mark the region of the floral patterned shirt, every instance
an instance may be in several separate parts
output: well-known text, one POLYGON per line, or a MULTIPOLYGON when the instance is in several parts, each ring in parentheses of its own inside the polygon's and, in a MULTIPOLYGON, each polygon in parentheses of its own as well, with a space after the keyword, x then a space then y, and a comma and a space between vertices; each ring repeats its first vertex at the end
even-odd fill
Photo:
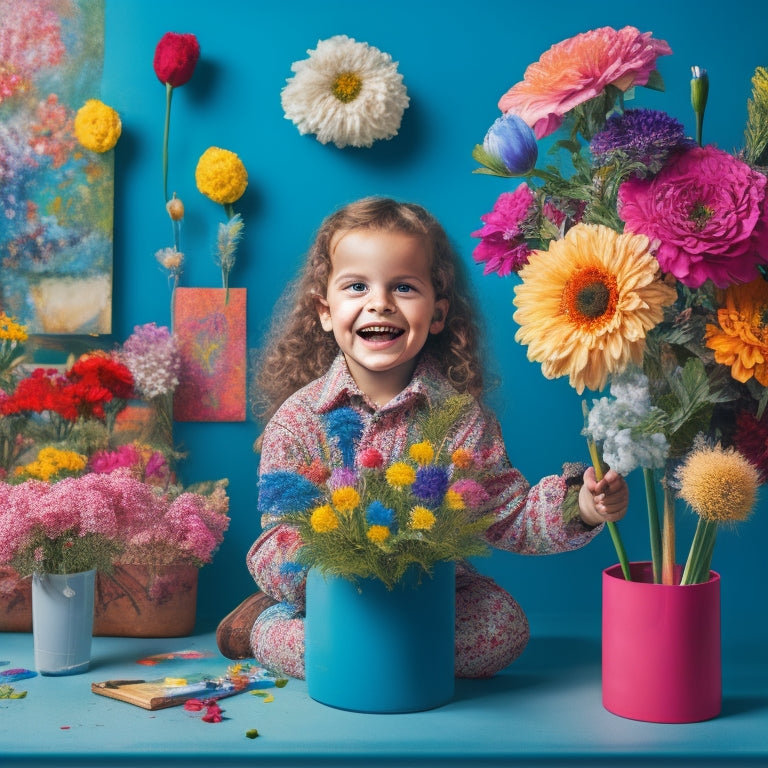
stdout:
MULTIPOLYGON (((429 356, 422 357, 408 386, 385 406, 379 408, 362 393, 349 372, 344 357, 340 354, 325 375, 307 385, 286 400, 267 425, 263 437, 259 474, 284 470, 297 471, 317 460, 327 465, 342 463, 326 433, 325 415, 339 407, 350 407, 359 414, 364 424, 359 445, 378 449, 386 464, 402 453, 408 444, 418 440, 417 419, 419 413, 458 394, 429 356)), ((549 554, 577 549, 587 543, 603 528, 586 526, 579 518, 566 522, 563 517, 563 503, 569 488, 579 486, 584 469, 584 465, 565 465, 563 474, 548 476, 532 487, 508 460, 497 420, 475 402, 453 430, 449 452, 461 447, 480 456, 485 467, 493 468, 485 484, 491 500, 486 511, 491 511, 498 520, 486 532, 486 540, 495 547, 524 554, 549 554)), ((261 524, 265 531, 279 523, 279 516, 263 514, 261 524)))

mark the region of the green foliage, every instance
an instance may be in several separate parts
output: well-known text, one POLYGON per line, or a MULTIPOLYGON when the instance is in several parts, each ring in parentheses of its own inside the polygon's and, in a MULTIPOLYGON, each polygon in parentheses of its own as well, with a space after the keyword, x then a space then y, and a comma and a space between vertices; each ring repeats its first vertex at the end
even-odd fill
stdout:
POLYGON ((25 576, 35 572, 57 574, 72 574, 94 569, 109 573, 113 567, 113 562, 122 549, 118 543, 99 534, 89 533, 82 535, 64 533, 54 539, 49 538, 40 528, 31 537, 30 544, 19 551, 18 555, 11 560, 10 564, 20 575, 25 576))
POLYGON ((745 130, 745 160, 751 164, 763 166, 768 165, 768 70, 764 67, 757 67, 752 80, 752 98, 747 102, 748 120, 745 130))

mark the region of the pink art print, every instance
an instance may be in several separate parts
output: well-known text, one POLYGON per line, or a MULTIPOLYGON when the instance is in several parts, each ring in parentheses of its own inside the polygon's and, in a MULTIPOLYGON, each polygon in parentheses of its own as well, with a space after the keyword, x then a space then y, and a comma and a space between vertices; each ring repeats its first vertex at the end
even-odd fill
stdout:
POLYGON ((224 288, 176 288, 174 303, 174 333, 178 342, 182 360, 180 382, 174 394, 174 420, 179 421, 244 421, 246 413, 246 288, 230 288, 227 302, 224 288))

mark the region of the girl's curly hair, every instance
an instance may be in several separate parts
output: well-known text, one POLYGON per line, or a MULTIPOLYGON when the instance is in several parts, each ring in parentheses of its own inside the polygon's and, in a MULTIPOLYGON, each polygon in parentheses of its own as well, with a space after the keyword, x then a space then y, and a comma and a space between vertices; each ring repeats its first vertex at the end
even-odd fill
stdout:
POLYGON ((449 305, 443 332, 429 336, 423 351, 431 353, 458 392, 471 394, 480 400, 483 392, 483 369, 480 350, 480 332, 467 281, 460 262, 439 222, 421 206, 381 197, 368 197, 349 204, 327 217, 322 224, 310 249, 303 269, 281 298, 262 352, 256 360, 251 399, 254 415, 265 423, 289 396, 327 371, 339 350, 332 333, 322 330, 315 304, 315 295, 325 296, 331 269, 331 249, 338 233, 359 229, 402 232, 423 239, 431 254, 431 277, 437 299, 447 298, 449 305))

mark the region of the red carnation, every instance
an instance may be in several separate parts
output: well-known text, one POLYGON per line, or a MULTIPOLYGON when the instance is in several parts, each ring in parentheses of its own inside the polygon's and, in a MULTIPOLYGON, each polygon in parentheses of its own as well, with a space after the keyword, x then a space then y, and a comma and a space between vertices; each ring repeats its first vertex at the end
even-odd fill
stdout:
POLYGON ((167 32, 160 40, 156 47, 153 65, 156 74, 161 83, 176 87, 182 86, 190 80, 200 55, 200 47, 195 34, 167 32))

